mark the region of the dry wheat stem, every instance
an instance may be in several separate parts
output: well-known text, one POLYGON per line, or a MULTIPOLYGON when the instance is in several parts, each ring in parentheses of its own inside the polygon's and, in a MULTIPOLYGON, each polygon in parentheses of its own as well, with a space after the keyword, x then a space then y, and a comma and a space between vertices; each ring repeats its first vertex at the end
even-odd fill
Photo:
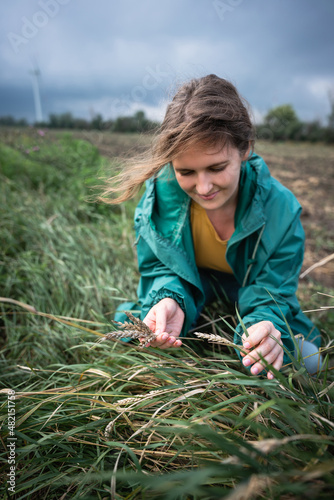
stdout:
POLYGON ((273 479, 269 477, 262 474, 253 474, 248 481, 242 483, 236 486, 230 494, 225 498, 228 500, 254 500, 258 498, 262 497, 262 493, 268 488, 269 488, 274 481, 273 479))
MULTIPOLYGON (((113 407, 115 410, 120 412, 118 416, 111 421, 109 423, 106 427, 104 433, 105 437, 109 438, 113 427, 116 420, 123 415, 123 414, 132 410, 136 407, 137 403, 154 398, 156 396, 164 395, 164 394, 181 390, 189 389, 189 387, 180 388, 153 390, 145 394, 140 394, 136 396, 116 401, 113 405, 113 407), (125 408, 122 406, 126 406, 125 408)), ((198 392, 202 392, 206 389, 197 389, 200 387, 206 386, 211 382, 206 382, 190 386, 193 390, 172 400, 167 402, 164 406, 171 403, 175 401, 182 400, 198 392)), ((149 423, 153 422, 151 420, 149 423)))
POLYGON ((317 268, 324 265, 334 258, 334 253, 333 253, 328 256, 324 258, 318 262, 314 264, 307 269, 300 275, 300 279, 304 278, 309 273, 316 268, 317 268))
MULTIPOLYGON (((258 441, 250 440, 246 442, 251 445, 254 449, 263 454, 267 455, 275 450, 279 447, 281 447, 292 442, 298 441, 302 442, 306 440, 311 441, 319 441, 320 443, 324 439, 333 441, 334 437, 322 435, 304 434, 298 434, 293 436, 288 436, 281 439, 271 438, 258 441)), ((222 464, 236 464, 240 463, 240 458, 234 455, 221 461, 222 464)), ((242 446, 240 448, 241 453, 247 454, 255 458, 256 456, 256 451, 252 451, 242 446)))

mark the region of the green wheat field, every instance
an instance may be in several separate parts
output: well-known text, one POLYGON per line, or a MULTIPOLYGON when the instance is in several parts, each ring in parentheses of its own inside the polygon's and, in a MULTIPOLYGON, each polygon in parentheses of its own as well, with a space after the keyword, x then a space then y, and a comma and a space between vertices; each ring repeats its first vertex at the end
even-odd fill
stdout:
MULTIPOLYGON (((145 136, 94 132, 75 133, 30 129, 2 128, 0 133, 0 358, 1 498, 63 500, 67 499, 170 500, 332 499, 334 495, 334 375, 332 358, 334 333, 334 261, 329 257, 334 253, 333 200, 334 147, 310 144, 260 143, 257 148, 269 165, 274 175, 294 191, 304 207, 303 221, 307 238, 305 260, 298 295, 303 308, 323 333, 324 369, 317 377, 309 377, 300 360, 292 360, 274 380, 249 375, 239 362, 232 347, 189 336, 179 350, 140 348, 138 343, 102 340, 105 334, 115 330, 112 320, 116 307, 125 300, 135 300, 138 277, 132 218, 137 200, 116 207, 94 203, 105 173, 117 169, 118 156, 141 150, 151 139, 145 136)), ((234 317, 218 303, 206 310, 197 331, 232 338, 234 317)))

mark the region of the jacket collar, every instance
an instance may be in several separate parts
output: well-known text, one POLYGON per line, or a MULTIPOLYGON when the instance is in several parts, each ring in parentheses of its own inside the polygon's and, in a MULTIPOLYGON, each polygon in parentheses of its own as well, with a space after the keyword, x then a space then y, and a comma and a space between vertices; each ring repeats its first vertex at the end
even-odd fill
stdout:
POLYGON ((234 240, 241 234, 244 236, 254 232, 264 225, 266 221, 265 214, 264 205, 269 195, 271 188, 271 176, 268 167, 261 157, 253 153, 250 159, 242 163, 239 185, 239 189, 238 204, 235 216, 235 224, 236 230, 234 234, 234 240))

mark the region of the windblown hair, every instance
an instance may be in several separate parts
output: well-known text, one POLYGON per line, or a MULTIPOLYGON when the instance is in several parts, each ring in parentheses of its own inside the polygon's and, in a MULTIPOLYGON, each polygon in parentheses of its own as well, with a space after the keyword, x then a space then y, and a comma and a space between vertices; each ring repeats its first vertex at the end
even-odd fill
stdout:
POLYGON ((226 80, 212 74, 198 79, 193 79, 181 86, 168 106, 164 120, 157 132, 149 151, 127 162, 119 174, 107 180, 107 186, 98 200, 113 204, 121 203, 133 197, 138 191, 144 182, 156 174, 167 164, 173 161, 176 157, 194 147, 233 146, 239 150, 240 154, 245 154, 249 147, 254 145, 255 133, 247 108, 247 104, 239 94, 234 85, 226 80), (115 194, 119 194, 116 198, 112 198, 115 194))

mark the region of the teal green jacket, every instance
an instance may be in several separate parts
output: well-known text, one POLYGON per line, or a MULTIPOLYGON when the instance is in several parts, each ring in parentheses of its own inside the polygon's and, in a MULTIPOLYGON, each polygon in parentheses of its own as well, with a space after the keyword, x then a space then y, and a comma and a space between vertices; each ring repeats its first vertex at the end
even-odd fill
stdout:
MULTIPOLYGON (((271 176, 267 166, 260 156, 253 154, 249 161, 243 163, 241 169, 238 204, 235 216, 235 230, 227 245, 226 259, 240 285, 238 300, 238 310, 247 328, 260 321, 270 320, 281 333, 283 343, 290 352, 294 352, 294 345, 286 321, 294 334, 301 333, 309 340, 320 346, 320 333, 302 312, 296 297, 297 285, 304 254, 304 232, 300 221, 301 207, 294 195, 271 176)), ((135 227, 137 238, 137 250, 139 270, 141 276, 138 288, 138 296, 141 309, 141 317, 144 318, 153 305, 166 297, 174 298, 185 312, 185 319, 181 336, 185 336, 196 316, 197 311, 203 306, 205 298, 196 264, 190 222, 190 198, 178 185, 171 165, 169 163, 160 174, 147 182, 146 190, 135 212, 135 227)), ((238 325, 234 339, 237 344, 241 344, 242 326, 238 325)))

